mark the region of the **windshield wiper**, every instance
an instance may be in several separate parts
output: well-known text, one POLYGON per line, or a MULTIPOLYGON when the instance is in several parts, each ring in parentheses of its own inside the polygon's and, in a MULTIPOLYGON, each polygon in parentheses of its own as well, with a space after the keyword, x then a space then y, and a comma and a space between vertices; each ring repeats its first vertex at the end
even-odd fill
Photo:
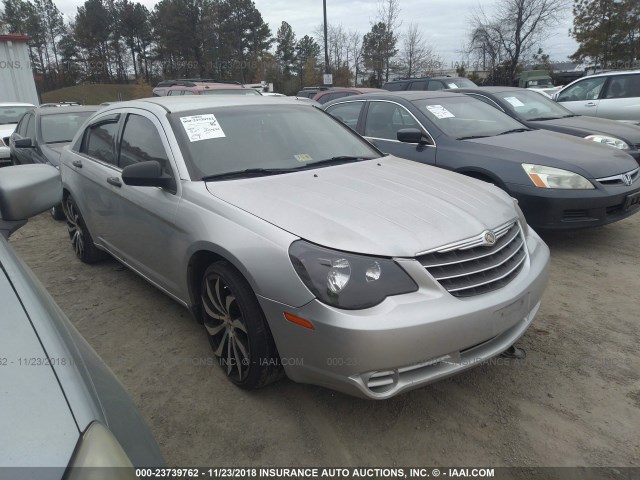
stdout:
POLYGON ((321 160, 305 164, 301 169, 314 168, 320 166, 327 166, 369 160, 373 159, 378 157, 368 157, 346 156, 337 156, 329 159, 321 160))
POLYGON ((217 174, 208 175, 201 178, 202 181, 220 180, 238 178, 245 178, 275 175, 293 172, 298 170, 298 168, 275 168, 271 169, 259 168, 252 168, 243 170, 234 171, 217 174))
POLYGON ((530 121, 538 121, 553 120, 561 118, 565 118, 563 117, 555 117, 551 116, 553 117, 539 117, 528 119, 525 120, 530 121))
POLYGON ((470 135, 472 136, 467 136, 456 138, 456 140, 462 140, 473 139, 486 138, 490 136, 488 135, 470 135))
POLYGON ((513 133, 517 133, 522 132, 531 131, 531 129, 525 128, 516 128, 518 129, 513 129, 502 132, 496 135, 503 135, 513 133))

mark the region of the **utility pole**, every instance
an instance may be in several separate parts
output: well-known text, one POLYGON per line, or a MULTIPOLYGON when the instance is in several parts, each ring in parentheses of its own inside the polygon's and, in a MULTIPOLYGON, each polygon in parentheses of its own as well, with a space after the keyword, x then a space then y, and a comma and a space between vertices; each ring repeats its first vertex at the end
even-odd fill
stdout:
POLYGON ((327 78, 326 75, 329 74, 329 67, 328 44, 328 36, 327 32, 328 30, 327 23, 327 19, 326 0, 323 0, 324 25, 324 39, 325 61, 325 65, 324 69, 325 77, 323 82, 325 85, 333 83, 331 82, 327 82, 327 78))

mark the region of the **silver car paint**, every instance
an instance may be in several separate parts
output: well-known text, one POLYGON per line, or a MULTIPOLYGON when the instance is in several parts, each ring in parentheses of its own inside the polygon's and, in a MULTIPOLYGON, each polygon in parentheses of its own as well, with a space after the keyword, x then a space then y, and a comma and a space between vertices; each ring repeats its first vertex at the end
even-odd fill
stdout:
MULTIPOLYGON (((166 116, 166 107, 176 111, 202 108, 203 100, 168 98, 128 103, 126 107, 146 110, 160 122, 165 147, 169 145, 182 184, 175 196, 176 209, 157 208, 159 198, 170 193, 155 188, 126 186, 110 189, 105 179, 120 173, 116 167, 107 167, 70 150, 63 152, 61 167, 64 188, 73 195, 98 246, 108 251, 184 305, 194 306, 188 283, 188 267, 194 253, 207 250, 229 260, 247 278, 262 305, 281 356, 301 357, 303 364, 285 365, 288 376, 298 381, 316 383, 370 398, 382 398, 434 380, 430 375, 380 396, 358 386, 358 376, 378 367, 395 368, 431 358, 443 349, 452 353, 514 328, 482 353, 483 360, 499 353, 522 334, 536 313, 547 278, 549 251, 533 230, 528 233, 529 257, 525 267, 510 285, 490 294, 462 300, 450 296, 415 260, 398 258, 421 288, 413 294, 390 297, 374 308, 358 311, 343 311, 317 302, 295 272, 287 253, 291 243, 300 237, 321 245, 355 252, 398 257, 413 257, 416 253, 464 239, 518 218, 511 199, 497 188, 466 177, 392 157, 355 164, 265 178, 215 182, 185 180, 186 168, 166 116), (124 235, 121 245, 113 241, 115 228, 122 232, 135 216, 156 232, 140 243, 134 235, 124 235), (333 355, 358 357, 356 369, 334 371, 326 361, 333 355), (310 318, 318 327, 314 332, 284 321, 284 310, 310 318), (159 256, 146 255, 144 251, 162 252, 159 256), (78 160, 82 161, 82 170, 72 165, 78 160), (379 202, 383 188, 386 206, 379 202), (147 210, 143 221, 140 209, 147 210), (131 200, 140 204, 132 209, 131 200), (345 199, 336 205, 334 198, 345 199)), ((221 99, 208 100, 212 106, 265 103, 264 99, 221 99)), ((121 110, 123 105, 105 108, 103 116, 121 110)), ((269 102, 293 103, 291 100, 269 98, 269 102)), ((469 366, 453 367, 448 374, 469 366)))

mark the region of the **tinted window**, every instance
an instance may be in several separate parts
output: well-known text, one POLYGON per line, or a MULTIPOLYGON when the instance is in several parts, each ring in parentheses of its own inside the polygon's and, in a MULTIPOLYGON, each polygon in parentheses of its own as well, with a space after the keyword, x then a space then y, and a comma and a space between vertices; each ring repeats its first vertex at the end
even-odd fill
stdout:
POLYGON ((458 138, 474 136, 494 136, 510 130, 525 128, 524 125, 499 110, 471 97, 461 96, 453 98, 443 98, 419 100, 413 102, 429 120, 450 137, 458 138))
POLYGON ((383 102, 371 102, 367 113, 365 131, 365 136, 384 139, 397 140, 397 131, 401 129, 412 128, 423 130, 405 108, 393 103, 383 102))
POLYGON ((610 80, 605 94, 603 98, 621 98, 640 97, 640 75, 621 75, 617 76, 613 76, 610 80))
POLYGON ((595 78, 591 78, 580 81, 566 89, 566 90, 559 95, 558 100, 559 102, 566 101, 581 101, 597 99, 607 77, 597 77, 595 78))
POLYGON ((171 168, 161 138, 155 125, 147 118, 137 115, 130 114, 126 121, 120 146, 119 166, 122 168, 135 163, 154 160, 159 162, 165 173, 172 175, 171 168))
POLYGON ((364 105, 364 102, 351 102, 332 106, 327 109, 327 112, 354 130, 356 129, 360 113, 364 105))
POLYGON ((168 114, 191 176, 196 180, 207 175, 238 171, 254 168, 307 168, 315 162, 339 156, 352 156, 360 158, 376 158, 381 155, 364 140, 313 106, 262 104, 261 105, 212 108, 205 108, 188 112, 179 112, 168 114))
POLYGON ((89 156, 110 164, 116 164, 114 152, 114 141, 118 127, 118 122, 111 122, 109 123, 101 124, 88 128, 86 132, 81 152, 89 156))
POLYGON ((399 91, 403 90, 404 84, 401 82, 396 82, 394 83, 387 83, 382 87, 385 89, 389 91, 399 91))
POLYGON ((40 117, 40 126, 42 139, 46 143, 51 143, 70 142, 85 121, 93 112, 87 111, 88 112, 66 113, 62 113, 50 115, 44 115, 40 117))
POLYGON ((425 90, 426 82, 424 81, 420 81, 418 82, 411 82, 411 84, 409 86, 409 90, 420 91, 425 90))
POLYGON ((440 90, 444 89, 444 85, 440 81, 436 80, 431 80, 433 81, 429 81, 428 86, 428 90, 433 91, 440 90))

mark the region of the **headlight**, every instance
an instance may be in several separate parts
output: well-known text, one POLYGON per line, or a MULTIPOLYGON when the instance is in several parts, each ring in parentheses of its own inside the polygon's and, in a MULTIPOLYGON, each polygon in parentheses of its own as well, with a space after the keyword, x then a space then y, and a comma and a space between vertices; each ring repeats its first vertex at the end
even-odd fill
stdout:
POLYGON ((540 188, 563 189, 595 189, 594 185, 588 180, 580 175, 573 172, 557 168, 538 165, 526 164, 521 165, 533 183, 540 188))
POLYGON ((289 253, 293 266, 303 282, 321 302, 343 309, 362 309, 371 307, 380 303, 387 297, 416 291, 418 287, 408 274, 396 263, 390 259, 340 252, 317 246, 302 240, 291 243, 289 253))
POLYGON ((82 435, 79 441, 68 467, 64 480, 73 480, 91 477, 87 472, 93 471, 97 478, 104 479, 133 479, 137 478, 130 460, 112 433, 104 426, 97 422, 93 422, 82 435), (95 469, 97 467, 121 467, 119 468, 95 469), (92 467, 91 469, 85 467, 92 467))
POLYGON ((629 150, 629 145, 622 140, 617 138, 603 135, 593 134, 595 135, 589 135, 585 137, 585 139, 593 141, 623 150, 629 150))

